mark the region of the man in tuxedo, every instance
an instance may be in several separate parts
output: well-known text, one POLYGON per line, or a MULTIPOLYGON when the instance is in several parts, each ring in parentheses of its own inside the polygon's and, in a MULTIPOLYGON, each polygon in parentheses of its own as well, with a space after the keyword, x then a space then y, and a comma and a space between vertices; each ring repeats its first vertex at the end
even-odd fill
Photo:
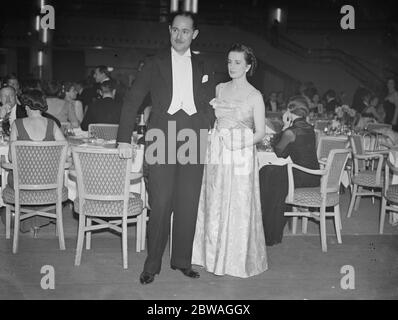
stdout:
POLYGON ((81 129, 87 132, 89 124, 94 123, 99 123, 118 124, 120 119, 121 104, 115 100, 115 84, 113 80, 108 80, 100 83, 100 92, 102 99, 97 100, 90 104, 85 115, 81 124, 81 129))
MULTIPOLYGON (((199 131, 211 129, 214 123, 214 112, 208 102, 215 96, 214 78, 212 73, 206 71, 207 65, 190 50, 191 41, 197 37, 199 32, 195 23, 195 16, 188 12, 179 12, 172 15, 169 28, 171 47, 159 53, 148 61, 125 97, 122 109, 117 141, 119 142, 119 152, 121 157, 132 157, 131 137, 137 110, 149 92, 152 99, 152 113, 149 121, 147 139, 150 132, 161 131, 165 136, 165 163, 149 163, 149 202, 151 209, 148 230, 148 255, 139 281, 143 284, 151 283, 160 271, 162 258, 168 238, 170 227, 170 216, 173 211, 173 223, 171 268, 180 270, 186 277, 199 278, 199 273, 192 269, 191 261, 192 249, 204 165, 200 163, 198 152, 194 163, 185 164, 178 159, 178 149, 186 141, 177 141, 173 129, 169 129, 169 125, 175 126, 177 134, 180 130, 188 128, 196 132, 197 150, 201 144, 199 131), (171 155, 176 161, 168 161, 171 155)), ((153 141, 147 141, 150 147, 153 141)), ((146 160, 150 159, 146 153, 146 160)))
POLYGON ((338 101, 337 102, 336 92, 333 90, 331 89, 327 91, 325 95, 326 97, 326 101, 325 108, 327 113, 334 113, 337 106, 338 107, 340 105, 338 101))

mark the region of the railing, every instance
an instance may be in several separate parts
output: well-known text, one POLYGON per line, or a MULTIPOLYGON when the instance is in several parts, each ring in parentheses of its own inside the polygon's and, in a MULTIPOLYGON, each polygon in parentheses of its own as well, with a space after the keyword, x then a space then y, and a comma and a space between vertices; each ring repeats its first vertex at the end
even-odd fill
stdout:
MULTIPOLYGON (((278 40, 278 48, 284 50, 288 51, 298 56, 303 59, 327 63, 335 62, 343 66, 346 71, 359 80, 364 85, 378 93, 384 85, 384 78, 360 62, 358 58, 349 54, 339 49, 334 49, 306 48, 300 45, 283 35, 279 35, 278 40)), ((383 72, 391 75, 396 74, 391 69, 384 68, 383 72)))

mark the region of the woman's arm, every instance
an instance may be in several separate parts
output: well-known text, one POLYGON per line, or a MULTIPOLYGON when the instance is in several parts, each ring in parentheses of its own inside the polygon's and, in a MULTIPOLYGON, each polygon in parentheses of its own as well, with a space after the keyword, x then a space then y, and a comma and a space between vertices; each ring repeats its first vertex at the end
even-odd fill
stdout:
POLYGON ((266 133, 265 112, 265 105, 262 96, 258 93, 250 99, 250 103, 253 103, 253 112, 255 131, 253 137, 253 141, 251 141, 246 142, 245 140, 245 146, 255 145, 259 142, 261 142, 264 137, 266 133))
MULTIPOLYGON (((54 139, 57 141, 65 141, 66 139, 59 127, 54 123, 53 130, 54 139)), ((48 121, 51 121, 49 118, 48 121)))
POLYGON ((274 151, 278 157, 281 157, 286 158, 290 155, 288 147, 290 143, 294 142, 295 140, 295 135, 293 131, 288 129, 284 130, 286 131, 283 131, 280 139, 274 147, 274 151))
POLYGON ((71 124, 73 128, 78 128, 80 126, 80 122, 77 117, 75 109, 73 104, 68 104, 68 119, 67 119, 71 124))
POLYGON ((82 104, 79 100, 76 100, 74 106, 76 116, 80 124, 82 121, 84 116, 84 112, 82 104))
POLYGON ((370 112, 378 122, 383 122, 383 118, 382 117, 377 111, 375 107, 370 107, 368 110, 369 114, 370 112))

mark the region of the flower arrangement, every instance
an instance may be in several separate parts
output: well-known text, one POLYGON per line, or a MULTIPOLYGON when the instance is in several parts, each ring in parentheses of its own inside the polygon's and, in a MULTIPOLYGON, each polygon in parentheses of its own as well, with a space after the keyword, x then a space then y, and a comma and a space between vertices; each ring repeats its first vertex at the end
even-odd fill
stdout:
POLYGON ((356 110, 351 108, 347 105, 344 105, 340 106, 335 109, 335 113, 337 117, 337 121, 338 119, 342 125, 353 125, 354 121, 356 117, 356 110))

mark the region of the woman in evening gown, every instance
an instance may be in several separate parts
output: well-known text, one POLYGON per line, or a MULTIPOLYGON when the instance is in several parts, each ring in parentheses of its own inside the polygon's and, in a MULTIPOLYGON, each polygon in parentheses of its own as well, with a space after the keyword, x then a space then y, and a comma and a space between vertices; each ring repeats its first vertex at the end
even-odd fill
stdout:
POLYGON ((217 118, 214 130, 209 137, 201 193, 199 202, 197 223, 193 246, 192 263, 198 265, 204 266, 207 271, 219 275, 229 275, 244 278, 259 274, 267 269, 267 258, 262 221, 258 170, 258 163, 255 144, 262 140, 265 134, 265 109, 262 94, 247 82, 246 73, 252 76, 256 63, 255 58, 250 48, 237 44, 230 49, 228 56, 228 69, 231 81, 219 84, 216 89, 216 98, 211 101, 217 118))

